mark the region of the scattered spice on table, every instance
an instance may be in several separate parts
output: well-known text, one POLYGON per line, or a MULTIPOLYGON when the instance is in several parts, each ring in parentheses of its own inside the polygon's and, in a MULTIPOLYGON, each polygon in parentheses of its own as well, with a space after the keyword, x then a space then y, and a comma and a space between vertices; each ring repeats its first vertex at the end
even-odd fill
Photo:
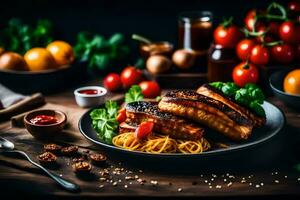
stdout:
POLYGON ((43 147, 43 148, 45 152, 50 152, 55 153, 57 154, 62 148, 62 146, 52 143, 48 144, 45 144, 43 147))
POLYGON ((74 172, 82 175, 89 173, 91 171, 92 167, 88 162, 82 161, 80 162, 78 162, 72 165, 74 172))
POLYGON ((61 149, 61 153, 66 156, 71 156, 75 155, 78 151, 78 146, 67 146, 69 147, 64 147, 61 149))
POLYGON ((57 158, 53 153, 49 152, 45 152, 41 154, 38 157, 39 162, 43 165, 47 166, 51 166, 55 164, 57 159, 57 158))

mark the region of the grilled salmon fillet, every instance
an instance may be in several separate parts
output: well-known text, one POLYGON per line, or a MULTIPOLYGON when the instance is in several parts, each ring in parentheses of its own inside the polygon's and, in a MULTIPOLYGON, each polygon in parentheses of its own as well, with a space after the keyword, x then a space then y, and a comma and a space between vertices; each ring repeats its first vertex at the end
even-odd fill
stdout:
POLYGON ((219 101, 203 95, 199 94, 194 91, 177 90, 166 93, 166 94, 159 103, 158 106, 161 111, 170 113, 179 116, 184 117, 203 124, 217 131, 234 140, 243 140, 248 138, 252 131, 253 126, 250 120, 234 110, 223 103, 219 101))
POLYGON ((264 125, 266 121, 266 118, 264 117, 258 116, 255 114, 250 110, 249 109, 238 104, 232 99, 231 98, 226 96, 220 91, 213 87, 208 84, 205 84, 198 88, 197 93, 201 94, 203 95, 214 99, 220 101, 229 107, 242 115, 252 121, 252 123, 254 126, 255 127, 260 127, 264 125))
POLYGON ((125 122, 121 122, 123 123, 119 124, 119 132, 120 134, 128 132, 134 132, 136 129, 138 125, 136 124, 129 124, 125 122))
POLYGON ((127 119, 126 118, 126 123, 131 124, 139 124, 144 121, 149 120, 154 122, 154 128, 153 128, 155 132, 163 134, 168 135, 172 138, 177 139, 194 140, 198 140, 203 137, 204 129, 198 125, 190 122, 182 118, 173 115, 168 113, 161 112, 158 108, 157 103, 151 102, 141 101, 129 103, 125 106, 127 119))

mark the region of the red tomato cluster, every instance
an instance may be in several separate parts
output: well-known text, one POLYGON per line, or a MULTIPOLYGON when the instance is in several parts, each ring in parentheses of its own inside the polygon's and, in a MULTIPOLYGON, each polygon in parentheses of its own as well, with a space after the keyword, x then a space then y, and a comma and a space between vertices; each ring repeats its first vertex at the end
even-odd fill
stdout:
POLYGON ((142 81, 143 78, 142 71, 132 66, 128 66, 122 71, 120 75, 116 73, 111 73, 106 76, 103 81, 104 87, 111 91, 117 91, 121 89, 122 87, 127 89, 133 85, 137 84, 142 81))
POLYGON ((139 85, 145 98, 154 98, 160 95, 161 91, 160 87, 157 82, 153 81, 143 81, 143 76, 142 71, 132 66, 127 66, 129 67, 124 68, 120 75, 116 73, 111 73, 106 76, 103 81, 103 83, 104 87, 111 91, 117 91, 122 89, 123 88, 127 89, 131 87, 133 85, 139 85))
POLYGON ((288 64, 298 61, 300 61, 300 1, 295 0, 288 3, 286 7, 273 2, 266 10, 259 10, 251 9, 246 15, 244 19, 244 28, 239 28, 230 21, 231 23, 226 22, 221 24, 215 29, 214 38, 215 43, 227 48, 235 48, 237 57, 242 61, 233 71, 232 75, 234 80, 238 85, 242 86, 248 82, 255 83, 258 81, 258 68, 262 66, 288 64))

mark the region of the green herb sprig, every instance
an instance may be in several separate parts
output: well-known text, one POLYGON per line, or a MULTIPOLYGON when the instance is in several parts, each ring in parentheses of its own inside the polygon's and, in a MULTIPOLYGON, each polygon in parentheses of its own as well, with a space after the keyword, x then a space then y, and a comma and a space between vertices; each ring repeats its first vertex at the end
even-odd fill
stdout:
POLYGON ((116 119, 117 113, 119 108, 118 104, 114 101, 110 101, 105 102, 105 108, 94 109, 90 114, 90 116, 92 120, 92 125, 93 127, 96 131, 99 138, 99 139, 108 144, 112 144, 112 138, 117 134, 116 132, 118 128, 118 122, 116 119))
POLYGON ((97 34, 93 34, 88 32, 80 32, 77 36, 77 41, 74 47, 74 51, 76 56, 80 61, 88 63, 89 69, 95 69, 104 70, 113 64, 114 61, 118 61, 123 59, 128 56, 130 51, 129 47, 125 43, 125 38, 123 34, 117 33, 113 34, 110 38, 106 39, 101 35, 97 34))
POLYGON ((21 20, 17 18, 12 18, 8 23, 6 27, 1 31, 0 36, 0 46, 4 48, 7 51, 11 51, 23 54, 30 49, 34 47, 41 46, 45 46, 53 41, 53 25, 49 20, 43 19, 38 20, 35 26, 33 26, 26 24, 21 20))
POLYGON ((143 96, 141 87, 137 85, 133 85, 128 91, 125 95, 125 102, 128 103, 134 102, 136 101, 140 101, 144 99, 144 96, 143 96))

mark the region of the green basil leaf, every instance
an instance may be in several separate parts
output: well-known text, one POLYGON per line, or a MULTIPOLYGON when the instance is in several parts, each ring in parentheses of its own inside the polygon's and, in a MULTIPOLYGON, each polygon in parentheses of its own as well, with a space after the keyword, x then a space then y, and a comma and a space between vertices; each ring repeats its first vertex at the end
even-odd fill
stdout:
POLYGON ((235 100, 239 103, 246 106, 249 106, 250 102, 250 97, 248 93, 247 89, 242 88, 238 90, 235 95, 235 100))
POLYGON ((248 90, 252 90, 260 88, 255 84, 251 83, 249 83, 245 85, 244 88, 248 90))
POLYGON ((134 101, 139 101, 143 100, 144 96, 143 96, 141 87, 137 85, 133 85, 128 91, 125 95, 125 102, 127 103, 136 102, 134 101))
POLYGON ((222 90, 222 86, 223 87, 225 83, 221 82, 211 82, 213 83, 209 83, 209 84, 217 89, 222 90))
POLYGON ((261 89, 257 88, 255 89, 251 92, 251 96, 253 100, 257 101, 259 104, 263 104, 263 102, 265 98, 263 93, 261 89))
POLYGON ((79 32, 77 35, 77 44, 85 45, 85 44, 90 42, 92 38, 91 34, 87 32, 83 31, 84 32, 79 32))
POLYGON ((239 88, 233 83, 227 83, 223 85, 221 90, 225 95, 230 96, 234 96, 236 92, 239 88))
POLYGON ((94 54, 91 59, 90 64, 89 62, 90 67, 94 67, 94 66, 101 70, 103 70, 107 68, 109 66, 110 62, 109 56, 104 54, 94 54))
POLYGON ((116 33, 114 34, 110 37, 108 41, 110 45, 116 45, 114 46, 120 45, 124 42, 125 38, 123 34, 119 33, 116 33))
POLYGON ((252 101, 254 102, 251 102, 249 106, 254 112, 260 116, 265 116, 265 112, 263 108, 257 101, 252 101))
POLYGON ((91 42, 89 43, 91 46, 91 48, 99 49, 104 48, 106 47, 106 43, 105 39, 101 36, 99 35, 95 35, 91 42))

